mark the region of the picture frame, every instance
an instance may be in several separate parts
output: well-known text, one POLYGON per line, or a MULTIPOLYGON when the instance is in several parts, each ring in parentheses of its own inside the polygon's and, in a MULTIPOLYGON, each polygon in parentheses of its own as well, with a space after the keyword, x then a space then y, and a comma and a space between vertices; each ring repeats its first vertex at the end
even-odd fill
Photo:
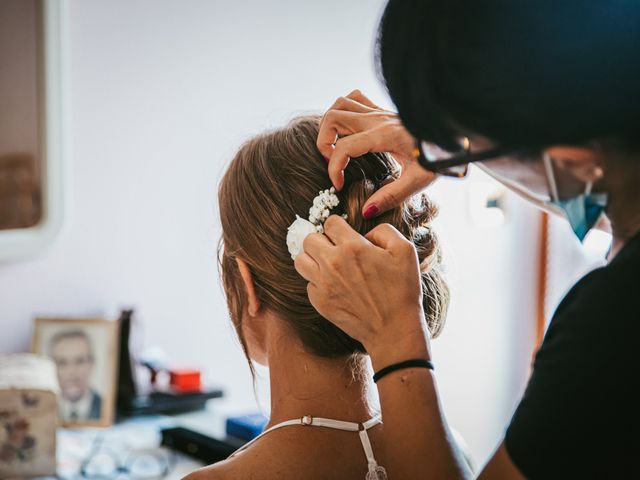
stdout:
POLYGON ((31 352, 51 358, 55 362, 60 389, 58 401, 58 424, 67 427, 102 427, 110 425, 114 422, 119 351, 119 322, 100 318, 77 318, 37 317, 34 321, 31 352))

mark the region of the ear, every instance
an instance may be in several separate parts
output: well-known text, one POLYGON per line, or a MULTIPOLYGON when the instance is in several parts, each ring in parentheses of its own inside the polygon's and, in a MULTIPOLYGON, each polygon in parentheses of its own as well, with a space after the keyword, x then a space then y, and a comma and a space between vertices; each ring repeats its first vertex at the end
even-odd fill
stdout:
POLYGON ((569 172, 576 178, 586 183, 590 182, 594 183, 601 179, 603 175, 603 171, 601 167, 601 154, 597 149, 587 146, 571 146, 559 145, 547 148, 545 151, 555 162, 558 167, 569 172))
POLYGON ((246 290, 248 303, 247 308, 247 312, 251 317, 255 317, 259 313, 261 305, 256 293, 252 276, 249 266, 243 259, 237 258, 237 265, 246 290))

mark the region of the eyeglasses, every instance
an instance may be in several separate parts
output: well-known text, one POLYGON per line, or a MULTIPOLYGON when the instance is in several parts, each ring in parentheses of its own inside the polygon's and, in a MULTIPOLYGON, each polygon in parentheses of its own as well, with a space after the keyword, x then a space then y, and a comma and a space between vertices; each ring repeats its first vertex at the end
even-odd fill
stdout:
POLYGON ((175 465, 175 456, 162 449, 143 450, 130 452, 124 459, 115 451, 103 445, 102 437, 97 437, 91 452, 83 461, 81 467, 82 478, 93 480, 109 480, 119 478, 123 475, 127 478, 134 480, 149 480, 165 478, 175 465))
POLYGON ((504 156, 522 153, 524 149, 517 149, 505 147, 499 147, 484 151, 478 152, 471 152, 471 145, 468 137, 460 137, 458 141, 460 148, 453 152, 443 149, 436 144, 424 141, 417 141, 413 154, 423 168, 440 175, 458 178, 464 178, 468 173, 469 164, 480 161, 492 159, 504 156))

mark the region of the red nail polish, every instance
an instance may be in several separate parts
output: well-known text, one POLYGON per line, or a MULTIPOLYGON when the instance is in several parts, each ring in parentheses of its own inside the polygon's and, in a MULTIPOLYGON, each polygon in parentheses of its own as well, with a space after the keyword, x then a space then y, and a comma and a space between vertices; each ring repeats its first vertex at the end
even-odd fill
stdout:
POLYGON ((378 206, 374 204, 373 204, 368 207, 367 207, 363 213, 363 217, 366 219, 370 219, 374 217, 378 214, 380 210, 378 206))
POLYGON ((324 160, 328 163, 330 162, 330 158, 325 156, 323 156, 324 160))

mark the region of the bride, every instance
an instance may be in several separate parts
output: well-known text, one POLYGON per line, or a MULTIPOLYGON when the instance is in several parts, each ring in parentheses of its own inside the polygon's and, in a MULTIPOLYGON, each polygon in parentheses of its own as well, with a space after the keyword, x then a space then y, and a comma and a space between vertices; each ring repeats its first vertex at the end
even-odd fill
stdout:
POLYGON ((306 283, 296 272, 293 259, 300 250, 306 229, 320 231, 328 214, 344 215, 352 227, 363 235, 380 223, 390 223, 416 246, 422 271, 423 305, 428 328, 432 336, 437 336, 443 325, 448 303, 448 289, 439 271, 440 255, 437 240, 429 224, 437 211, 423 194, 374 220, 364 220, 360 213, 366 199, 380 186, 396 175, 394 163, 388 156, 375 153, 352 159, 345 173, 345 187, 338 193, 331 190, 325 161, 315 146, 320 117, 304 115, 284 127, 249 140, 240 149, 231 163, 220 185, 219 204, 223 234, 219 253, 222 278, 231 317, 251 369, 253 361, 269 367, 271 398, 270 420, 265 433, 226 460, 199 470, 188 476, 189 480, 228 478, 329 479, 385 478, 384 426, 369 399, 373 383, 366 366, 366 353, 362 345, 321 317, 309 303, 306 283))

